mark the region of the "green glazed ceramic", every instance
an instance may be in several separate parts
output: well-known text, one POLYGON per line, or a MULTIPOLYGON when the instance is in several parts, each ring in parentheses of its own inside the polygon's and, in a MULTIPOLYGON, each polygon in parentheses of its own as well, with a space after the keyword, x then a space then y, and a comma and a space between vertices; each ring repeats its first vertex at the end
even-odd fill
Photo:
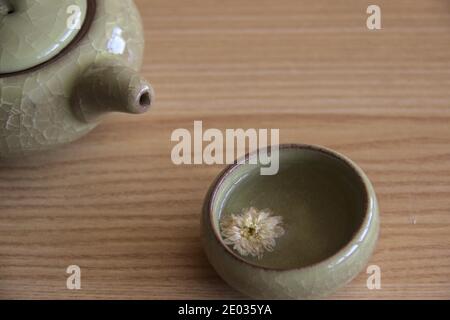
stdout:
POLYGON ((142 63, 144 44, 142 25, 138 11, 132 0, 0 0, 0 158, 25 155, 38 151, 49 149, 76 140, 90 131, 98 124, 104 114, 115 111, 136 114, 142 113, 148 110, 153 100, 153 90, 147 81, 141 78, 138 73, 142 63))
MULTIPOLYGON (((365 267, 374 249, 378 235, 379 225, 379 216, 376 195, 368 178, 358 166, 346 157, 323 147, 295 144, 293 145, 281 145, 278 152, 280 168, 278 174, 271 176, 260 175, 260 166, 239 161, 225 169, 212 185, 206 197, 202 215, 202 236, 204 248, 209 261, 221 277, 233 287, 250 297, 268 299, 307 299, 325 297, 350 281, 365 267), (239 212, 248 207, 268 209, 275 215, 282 216, 285 234, 277 239, 273 252, 266 252, 261 259, 241 255, 230 246, 226 245, 221 237, 220 220, 221 216, 239 212)), ((247 160, 258 155, 254 153, 247 156, 247 160)))
POLYGON ((64 49, 76 36, 80 32, 80 27, 85 21, 87 10, 87 0, 60 0, 57 2, 53 0, 1 0, 2 7, 5 8, 0 16, 0 48, 1 52, 0 67, 0 73, 9 73, 28 69, 51 59, 64 49), (79 23, 79 27, 75 25, 75 22, 79 23), (74 25, 68 27, 69 23, 74 25))

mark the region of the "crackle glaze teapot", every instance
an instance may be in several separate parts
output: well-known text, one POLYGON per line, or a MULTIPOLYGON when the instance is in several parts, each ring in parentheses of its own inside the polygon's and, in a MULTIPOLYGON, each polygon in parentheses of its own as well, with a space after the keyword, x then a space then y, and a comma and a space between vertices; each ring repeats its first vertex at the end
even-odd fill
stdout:
POLYGON ((75 140, 92 130, 99 122, 103 114, 114 111, 136 114, 145 113, 149 108, 153 99, 153 90, 149 83, 140 77, 138 73, 142 62, 144 43, 142 25, 138 11, 132 0, 0 0, 0 158, 20 156, 56 147, 75 140))

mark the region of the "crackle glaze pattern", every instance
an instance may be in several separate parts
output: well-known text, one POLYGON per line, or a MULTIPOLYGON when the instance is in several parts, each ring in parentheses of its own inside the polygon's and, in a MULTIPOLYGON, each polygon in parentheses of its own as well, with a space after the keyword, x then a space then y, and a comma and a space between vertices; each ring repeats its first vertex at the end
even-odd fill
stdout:
MULTIPOLYGON (((218 229, 216 216, 223 206, 221 198, 231 189, 220 188, 220 185, 232 184, 242 177, 242 173, 232 173, 238 165, 233 165, 225 169, 212 185, 205 199, 201 221, 203 246, 209 261, 221 277, 230 285, 241 292, 251 297, 261 299, 314 299, 328 296, 344 285, 351 281, 367 264, 375 247, 379 230, 379 211, 376 197, 373 187, 364 172, 352 162, 343 156, 333 152, 334 155, 350 164, 361 178, 367 194, 367 211, 364 215, 364 220, 356 233, 346 245, 336 253, 328 258, 308 266, 297 268, 278 269, 258 266, 257 263, 249 263, 235 253, 220 240, 218 229)), ((319 148, 295 144, 294 147, 307 148, 319 148)), ((293 147, 289 146, 280 146, 280 150, 293 147)), ((322 148, 318 149, 323 150, 332 151, 322 148)))
POLYGON ((46 65, 34 71, 7 77, 0 77, 0 157, 18 156, 55 147, 72 141, 87 133, 96 126, 96 122, 88 123, 80 119, 73 110, 70 101, 76 83, 85 70, 93 64, 112 59, 121 63, 134 71, 138 71, 141 65, 144 47, 143 32, 139 14, 132 0, 96 0, 97 6, 93 22, 83 39, 66 54, 46 65))
POLYGON ((0 18, 0 73, 9 73, 24 70, 40 64, 54 57, 73 40, 78 33, 83 22, 86 16, 87 4, 87 0, 61 0, 57 1, 51 0, 2 0, 11 2, 9 4, 5 3, 4 7, 11 7, 13 14, 2 14, 0 18), (77 21, 79 21, 79 26, 75 25, 77 21))

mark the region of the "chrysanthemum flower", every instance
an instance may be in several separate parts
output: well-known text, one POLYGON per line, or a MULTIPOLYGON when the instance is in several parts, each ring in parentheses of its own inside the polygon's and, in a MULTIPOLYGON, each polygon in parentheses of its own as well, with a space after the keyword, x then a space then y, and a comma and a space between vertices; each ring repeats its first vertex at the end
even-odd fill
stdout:
POLYGON ((223 217, 220 222, 221 232, 225 244, 232 246, 234 250, 238 251, 243 256, 252 256, 261 259, 265 251, 273 251, 276 243, 275 239, 283 235, 284 231, 282 224, 282 216, 273 216, 269 210, 258 210, 252 207, 244 210, 239 214, 230 214, 223 217))

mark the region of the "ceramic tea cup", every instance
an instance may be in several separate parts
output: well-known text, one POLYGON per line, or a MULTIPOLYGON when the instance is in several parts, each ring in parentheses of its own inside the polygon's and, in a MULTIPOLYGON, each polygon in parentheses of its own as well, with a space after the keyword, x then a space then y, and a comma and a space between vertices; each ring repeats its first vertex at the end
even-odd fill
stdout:
MULTIPOLYGON (((234 288, 253 298, 272 299, 308 299, 325 297, 352 280, 366 265, 374 249, 378 237, 379 223, 378 205, 374 190, 368 178, 358 166, 346 157, 331 150, 317 146, 294 144, 279 146, 279 173, 271 176, 260 175, 260 165, 245 163, 238 161, 224 170, 211 186, 205 199, 202 215, 202 238, 205 252, 211 264, 222 278, 234 288), (243 256, 230 245, 225 244, 221 231, 220 219, 225 215, 236 214, 249 207, 268 210, 283 219, 284 234, 277 239, 273 251, 264 253, 263 257, 243 256)), ((246 156, 246 161, 257 156, 256 152, 246 156)))

